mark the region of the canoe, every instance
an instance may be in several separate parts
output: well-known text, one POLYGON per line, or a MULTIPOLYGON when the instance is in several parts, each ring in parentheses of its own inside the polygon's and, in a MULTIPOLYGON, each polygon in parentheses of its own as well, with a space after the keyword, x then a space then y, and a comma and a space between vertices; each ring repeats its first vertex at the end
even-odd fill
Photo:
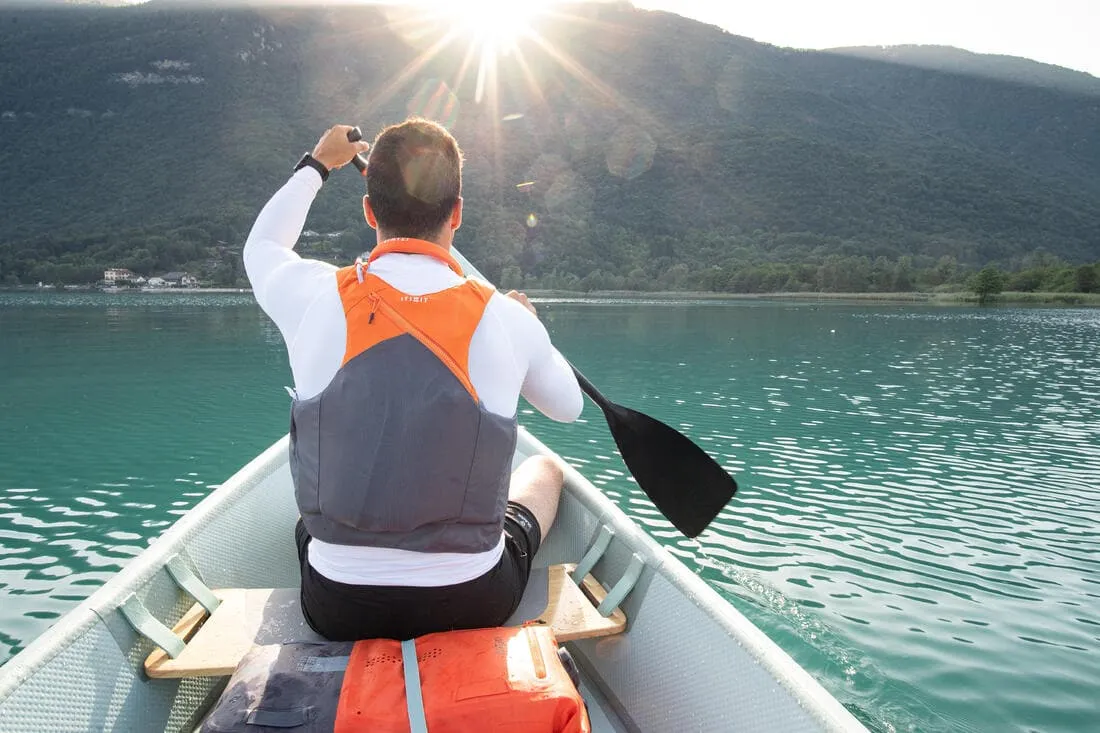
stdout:
MULTIPOLYGON (((156 680, 145 675, 144 661, 157 647, 134 627, 158 621, 172 627, 195 602, 180 586, 181 578, 201 581, 208 588, 292 588, 299 582, 298 565, 292 537, 297 514, 288 462, 288 437, 284 437, 248 464, 186 514, 106 584, 0 669, 0 729, 6 733, 80 731, 195 731, 226 685, 225 675, 156 680)), ((606 546, 590 573, 611 592, 625 575, 637 578, 619 604, 628 621, 622 634, 564 643, 577 660, 594 731, 864 731, 864 727, 829 693, 764 634, 638 526, 575 469, 563 464, 567 479, 557 520, 534 559, 534 568, 581 561, 592 547, 606 546)), ((515 460, 551 451, 521 427, 515 460)))

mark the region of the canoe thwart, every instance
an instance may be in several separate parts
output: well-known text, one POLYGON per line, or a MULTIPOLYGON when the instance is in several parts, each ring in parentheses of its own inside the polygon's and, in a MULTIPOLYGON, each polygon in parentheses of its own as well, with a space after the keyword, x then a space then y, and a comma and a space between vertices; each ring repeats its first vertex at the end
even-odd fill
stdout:
MULTIPOLYGON (((308 627, 301 612, 298 588, 237 589, 214 589, 219 605, 211 615, 201 604, 196 602, 172 628, 172 633, 187 644, 174 658, 158 647, 145 659, 144 668, 149 678, 171 678, 230 675, 253 645, 325 641, 308 627)), ((560 642, 615 634, 625 630, 626 615, 617 607, 605 617, 596 609, 608 596, 607 591, 589 574, 579 587, 570 577, 575 565, 554 565, 541 573, 532 573, 532 581, 546 583, 548 587, 528 588, 528 593, 539 595, 535 619, 513 618, 510 623, 532 622, 551 626, 560 642)))

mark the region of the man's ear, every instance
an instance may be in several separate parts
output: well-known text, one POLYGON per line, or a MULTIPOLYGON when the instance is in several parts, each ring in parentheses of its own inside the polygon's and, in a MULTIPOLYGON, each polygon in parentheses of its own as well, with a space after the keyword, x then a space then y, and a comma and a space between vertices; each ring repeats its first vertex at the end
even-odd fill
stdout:
POLYGON ((363 196, 363 206, 365 219, 369 226, 377 231, 378 226, 377 219, 374 213, 368 196, 363 196))
POLYGON ((460 195, 457 200, 451 214, 450 223, 450 227, 452 230, 456 230, 461 226, 462 220, 463 199, 460 195))

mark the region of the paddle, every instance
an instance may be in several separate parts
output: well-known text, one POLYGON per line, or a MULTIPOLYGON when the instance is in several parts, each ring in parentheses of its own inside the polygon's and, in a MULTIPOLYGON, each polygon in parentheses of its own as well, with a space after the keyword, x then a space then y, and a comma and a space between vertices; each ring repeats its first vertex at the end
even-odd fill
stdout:
POLYGON ((650 416, 610 401, 570 363, 581 389, 601 408, 624 463, 640 487, 667 519, 684 535, 693 538, 699 535, 730 501, 737 489, 736 481, 712 458, 683 434, 650 416))
MULTIPOLYGON (((610 401, 574 366, 570 364, 580 387, 602 411, 624 463, 643 491, 670 522, 687 537, 693 538, 699 535, 728 503, 737 490, 736 482, 721 466, 682 433, 645 414, 610 401)), ((485 279, 472 264, 453 249, 469 274, 485 279)), ((362 174, 366 174, 366 160, 358 154, 352 161, 362 174)), ((348 132, 349 141, 359 141, 362 136, 358 127, 348 132)))

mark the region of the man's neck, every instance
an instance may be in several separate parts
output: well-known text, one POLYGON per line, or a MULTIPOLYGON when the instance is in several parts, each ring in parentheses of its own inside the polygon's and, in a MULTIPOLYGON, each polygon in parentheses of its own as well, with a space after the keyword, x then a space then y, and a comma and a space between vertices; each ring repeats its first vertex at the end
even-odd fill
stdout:
POLYGON ((448 237, 446 238, 440 236, 417 238, 393 236, 379 231, 377 235, 377 244, 381 244, 390 241, 399 241, 405 239, 417 239, 431 243, 439 247, 445 251, 450 251, 452 239, 448 237))

